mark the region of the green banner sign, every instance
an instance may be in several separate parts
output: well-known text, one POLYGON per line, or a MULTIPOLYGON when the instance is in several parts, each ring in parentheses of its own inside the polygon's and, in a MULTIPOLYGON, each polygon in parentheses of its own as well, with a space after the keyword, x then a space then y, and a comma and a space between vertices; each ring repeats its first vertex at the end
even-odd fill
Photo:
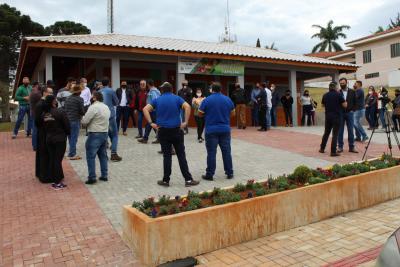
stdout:
POLYGON ((178 64, 178 69, 179 73, 192 74, 212 75, 225 76, 244 76, 244 63, 239 61, 228 60, 210 59, 200 59, 180 58, 178 64))

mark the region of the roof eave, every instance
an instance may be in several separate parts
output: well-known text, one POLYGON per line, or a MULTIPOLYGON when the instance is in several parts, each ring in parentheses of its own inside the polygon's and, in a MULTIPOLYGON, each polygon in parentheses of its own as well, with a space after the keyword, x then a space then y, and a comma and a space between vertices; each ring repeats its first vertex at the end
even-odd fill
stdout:
POLYGON ((360 45, 371 42, 377 41, 383 39, 392 37, 398 35, 400 36, 400 31, 393 31, 395 32, 390 32, 385 34, 374 36, 372 36, 369 38, 362 39, 364 38, 354 40, 344 44, 347 46, 352 47, 360 45))

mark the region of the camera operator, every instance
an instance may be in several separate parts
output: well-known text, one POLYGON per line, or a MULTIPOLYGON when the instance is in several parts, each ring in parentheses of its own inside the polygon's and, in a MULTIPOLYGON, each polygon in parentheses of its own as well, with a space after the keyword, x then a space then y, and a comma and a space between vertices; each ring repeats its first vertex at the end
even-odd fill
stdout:
POLYGON ((394 127, 394 131, 400 132, 400 89, 396 89, 395 92, 395 99, 392 101, 393 107, 392 119, 394 127))
MULTIPOLYGON (((380 120, 382 125, 382 129, 385 129, 386 127, 385 116, 386 106, 389 102, 390 104, 390 99, 388 96, 388 92, 386 88, 382 87, 378 90, 378 107, 377 116, 379 116, 379 120, 380 120)), ((378 127, 378 119, 376 119, 376 123, 378 127)))

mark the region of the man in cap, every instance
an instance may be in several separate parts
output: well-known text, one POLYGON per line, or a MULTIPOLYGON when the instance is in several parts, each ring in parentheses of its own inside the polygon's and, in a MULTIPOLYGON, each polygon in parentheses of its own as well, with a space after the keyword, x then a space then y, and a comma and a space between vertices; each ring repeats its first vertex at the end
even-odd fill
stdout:
POLYGON ((68 136, 69 144, 69 149, 68 158, 71 160, 78 160, 82 158, 76 154, 76 147, 78 139, 80 128, 80 122, 82 117, 85 113, 84 104, 84 100, 80 96, 82 91, 82 87, 78 84, 77 84, 72 87, 70 91, 71 95, 65 99, 64 108, 70 123, 70 135, 68 136))
POLYGON ((143 112, 146 119, 153 129, 158 129, 158 134, 163 153, 163 158, 164 174, 163 179, 157 182, 159 185, 168 187, 171 173, 172 157, 172 145, 175 149, 181 171, 184 178, 186 187, 198 185, 200 181, 195 181, 189 171, 185 153, 184 136, 183 129, 187 126, 191 109, 189 104, 182 98, 173 94, 172 91, 172 85, 166 81, 160 88, 162 92, 161 96, 153 100, 143 108, 143 112), (152 121, 151 112, 157 111, 156 123, 152 121), (180 115, 182 108, 185 112, 185 118, 182 123, 180 115))
POLYGON ((337 83, 332 81, 329 85, 329 92, 324 94, 322 100, 322 104, 325 108, 325 129, 320 148, 319 152, 323 154, 330 134, 332 130, 331 152, 329 156, 335 157, 341 155, 337 153, 337 146, 338 136, 340 125, 342 108, 347 109, 347 103, 344 98, 342 94, 337 91, 337 83))

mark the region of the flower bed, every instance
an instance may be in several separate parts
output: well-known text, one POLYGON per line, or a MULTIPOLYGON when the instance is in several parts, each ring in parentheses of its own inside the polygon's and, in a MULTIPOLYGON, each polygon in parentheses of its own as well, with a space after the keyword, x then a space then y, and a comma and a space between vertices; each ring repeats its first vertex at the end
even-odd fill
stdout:
POLYGON ((399 160, 385 154, 381 157, 370 161, 340 165, 336 164, 330 167, 324 169, 320 168, 315 169, 311 169, 306 166, 302 165, 296 168, 292 174, 279 176, 275 178, 270 177, 265 181, 257 182, 254 180, 248 180, 246 184, 237 183, 234 187, 225 189, 215 188, 210 192, 208 191, 200 193, 189 191, 187 195, 183 197, 179 196, 172 198, 166 195, 160 196, 157 202, 153 197, 147 198, 140 202, 133 202, 132 207, 137 209, 150 217, 154 218, 210 207, 257 197, 287 190, 290 190, 314 184, 325 182, 375 170, 383 169, 399 165, 399 160))

